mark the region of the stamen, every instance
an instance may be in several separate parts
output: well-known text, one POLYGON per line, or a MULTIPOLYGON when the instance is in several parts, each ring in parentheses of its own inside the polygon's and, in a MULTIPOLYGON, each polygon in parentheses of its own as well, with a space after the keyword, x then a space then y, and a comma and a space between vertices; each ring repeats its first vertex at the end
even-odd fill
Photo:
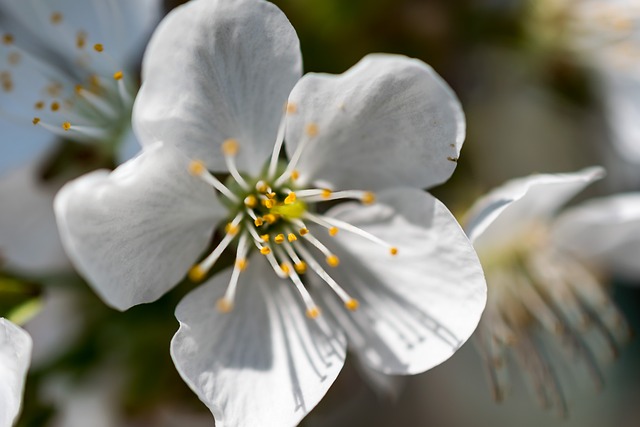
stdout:
MULTIPOLYGON (((313 299, 304 285, 296 272, 292 267, 289 261, 283 261, 283 266, 286 267, 289 277, 296 287, 298 291, 301 296, 306 307, 307 308, 306 313, 309 318, 314 319, 320 315, 320 311, 313 299)), ((276 248, 278 251, 278 255, 281 259, 286 258, 284 253, 280 249, 276 248)))
POLYGON ((273 151, 271 157, 268 172, 268 178, 273 179, 276 173, 277 165, 283 142, 285 134, 285 129, 286 119, 284 115, 281 119, 279 126, 273 151))
POLYGON ((267 259, 277 276, 284 280, 288 276, 283 273, 273 253, 268 246, 263 246, 262 242, 269 242, 268 235, 259 236, 253 227, 250 226, 250 223, 247 223, 247 229, 254 240, 254 244, 267 259), (267 239, 264 237, 267 236, 267 239))
POLYGON ((284 247, 288 255, 294 263, 294 267, 295 271, 299 274, 305 274, 307 270, 307 266, 306 262, 301 260, 293 248, 292 244, 285 244, 284 247))
POLYGON ((330 236, 336 236, 339 230, 337 227, 330 227, 328 232, 330 236))
POLYGON ((228 170, 238 184, 245 190, 249 190, 249 185, 245 180, 240 174, 235 164, 235 157, 239 149, 239 145, 236 139, 228 139, 223 142, 221 147, 225 160, 228 170))
MULTIPOLYGON (((327 262, 330 266, 335 267, 339 264, 339 260, 337 256, 332 253, 327 247, 318 240, 310 233, 306 233, 303 235, 302 233, 301 235, 324 254, 327 262)), ((293 221, 302 228, 307 229, 303 222, 299 220, 293 221)))
MULTIPOLYGON (((191 269, 189 273, 189 278, 193 281, 198 281, 207 274, 226 248, 231 242, 235 238, 235 234, 227 233, 215 249, 202 261, 191 269)), ((237 227, 241 220, 244 214, 240 213, 233 220, 230 224, 233 227, 237 227)), ((243 234, 241 237, 241 241, 244 236, 247 236, 243 234)))
POLYGON ((63 18, 63 17, 62 13, 58 12, 53 12, 50 17, 50 20, 53 25, 57 25, 61 23, 63 18))
POLYGON ((296 196, 295 192, 291 191, 287 196, 284 201, 284 204, 287 205, 293 204, 296 200, 296 196))
POLYGON ((274 239, 275 243, 280 244, 281 244, 285 241, 285 237, 284 234, 277 234, 274 239))
POLYGON ((281 176, 277 178, 274 184, 275 187, 278 187, 285 183, 291 176, 292 172, 296 169, 297 164, 304 150, 308 144, 308 142, 318 134, 318 126, 314 123, 308 123, 305 129, 308 138, 305 138, 300 142, 291 158, 287 167, 281 176))
POLYGON ((96 52, 101 53, 104 51, 104 45, 100 43, 96 43, 98 44, 94 44, 93 48, 96 52))
POLYGON ((73 131, 88 137, 101 140, 107 137, 108 133, 106 129, 90 126, 85 126, 73 125, 69 122, 64 122, 61 127, 66 131, 73 131))
POLYGON ((305 190, 297 192, 299 198, 303 199, 307 202, 314 202, 343 199, 357 199, 366 205, 374 203, 376 199, 374 193, 369 191, 353 190, 348 190, 333 192, 329 189, 319 189, 317 190, 305 190))
POLYGON ((189 165, 189 172, 193 175, 198 177, 215 188, 222 194, 230 200, 236 203, 238 202, 237 196, 232 192, 214 176, 207 170, 203 162, 199 160, 192 160, 189 165))
POLYGON ((2 41, 5 45, 9 45, 13 43, 14 41, 14 37, 13 35, 9 33, 5 33, 2 37, 2 41))
POLYGON ((287 238, 288 241, 291 242, 296 241, 297 239, 297 238, 294 233, 288 233, 287 238))
POLYGON ((224 296, 217 302, 217 307, 221 312, 226 313, 232 310, 236 292, 239 276, 242 271, 246 268, 246 256, 248 252, 247 235, 243 234, 240 238, 236 254, 236 260, 229 284, 224 296))
POLYGON ((115 80, 121 80, 123 77, 123 71, 118 71, 113 74, 114 81, 115 80))
POLYGON ((244 203, 247 207, 252 209, 256 207, 257 203, 257 200, 255 196, 253 195, 249 195, 244 199, 244 203))

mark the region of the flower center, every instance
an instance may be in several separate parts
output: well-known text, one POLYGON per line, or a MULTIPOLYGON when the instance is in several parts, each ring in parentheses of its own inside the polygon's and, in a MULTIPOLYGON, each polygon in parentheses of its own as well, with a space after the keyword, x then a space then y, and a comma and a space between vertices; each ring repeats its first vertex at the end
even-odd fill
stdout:
MULTIPOLYGON (((348 310, 356 310, 359 304, 331 276, 316 258, 320 253, 328 267, 335 268, 340 264, 339 258, 311 232, 306 224, 312 224, 326 230, 329 236, 336 236, 340 230, 358 235, 384 248, 392 255, 397 255, 398 249, 375 236, 349 223, 315 212, 315 205, 320 202, 345 199, 356 199, 365 204, 375 203, 375 196, 372 192, 357 190, 335 191, 330 189, 301 186, 296 183, 300 175, 295 168, 303 143, 285 168, 278 168, 278 156, 283 143, 284 125, 282 123, 269 167, 261 176, 249 178, 240 174, 235 165, 235 157, 241 146, 236 139, 227 139, 221 146, 230 176, 230 182, 226 186, 210 173, 201 161, 195 160, 190 163, 189 172, 216 188, 224 198, 229 209, 229 219, 224 228, 224 237, 211 253, 189 270, 189 278, 195 282, 203 280, 215 263, 232 241, 237 240, 236 258, 230 282, 225 295, 218 301, 217 308, 222 312, 231 312, 240 273, 246 268, 249 253, 255 250, 264 256, 277 276, 282 279, 288 279, 297 289, 306 307, 307 317, 318 318, 320 312, 301 277, 311 270, 341 299, 348 310)), ((314 124, 307 126, 307 136, 314 137, 317 133, 317 128, 314 124)))

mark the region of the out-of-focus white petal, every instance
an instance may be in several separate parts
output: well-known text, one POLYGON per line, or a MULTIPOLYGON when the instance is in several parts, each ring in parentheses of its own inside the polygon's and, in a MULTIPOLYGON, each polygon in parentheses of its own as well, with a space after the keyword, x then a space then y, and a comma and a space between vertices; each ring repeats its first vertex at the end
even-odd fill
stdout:
POLYGON ((272 4, 261 0, 194 0, 176 9, 160 24, 149 45, 143 63, 143 84, 134 108, 134 125, 144 145, 159 139, 178 146, 189 156, 203 160, 211 170, 226 171, 226 166, 220 152, 221 144, 228 139, 236 139, 240 145, 237 161, 239 169, 255 174, 262 167, 272 150, 287 97, 301 74, 301 57, 297 35, 282 12, 272 4))
POLYGON ((604 170, 599 167, 590 167, 574 173, 550 174, 540 174, 512 180, 493 190, 476 202, 470 210, 466 221, 465 230, 476 248, 483 248, 499 246, 510 240, 518 237, 519 233, 529 228, 532 222, 541 221, 546 221, 563 205, 577 193, 594 181, 604 176, 604 170))
POLYGON ((188 172, 189 160, 173 147, 159 143, 146 149, 141 155, 122 165, 111 173, 101 170, 86 175, 65 185, 56 196, 54 207, 63 244, 75 266, 107 304, 124 311, 135 304, 154 301, 178 283, 208 244, 214 226, 225 214, 212 188, 188 172))
POLYGON ((0 427, 11 427, 20 411, 23 392, 26 374, 30 363, 32 343, 28 334, 22 329, 3 318, 0 318, 0 427))
POLYGON ((0 246, 0 263, 10 270, 26 274, 61 271, 72 268, 61 244, 53 211, 54 189, 39 180, 39 162, 35 161, 11 172, 0 178, 0 246))
POLYGON ((591 200, 568 210, 558 217, 550 234, 555 245, 570 251, 579 256, 600 264, 612 273, 636 279, 640 278, 640 193, 629 193, 591 200))
POLYGON ((348 312, 334 295, 325 293, 325 301, 347 333, 350 345, 356 350, 360 358, 371 367, 386 374, 416 374, 434 367, 449 358, 469 337, 477 326, 486 301, 486 285, 481 267, 473 247, 454 218, 444 205, 427 193, 415 189, 402 188, 381 192, 377 203, 371 206, 363 206, 353 203, 344 204, 329 211, 327 215, 350 223, 396 247, 399 253, 392 257, 389 249, 343 230, 334 237, 317 234, 340 258, 340 267, 329 271, 351 296, 359 300, 360 306, 356 312, 348 312))
POLYGON ((224 293, 230 278, 230 271, 217 275, 206 284, 187 295, 177 308, 176 315, 181 325, 172 342, 171 355, 182 377, 214 414, 217 426, 251 427, 256 426, 272 427, 295 426, 322 398, 340 371, 344 363, 346 342, 340 330, 328 319, 321 317, 312 321, 305 316, 305 309, 291 283, 279 281, 262 256, 258 255, 250 259, 248 269, 240 275, 234 311, 222 314, 216 308, 216 302, 224 293))
POLYGON ((454 170, 465 135, 465 120, 460 104, 452 90, 428 65, 418 60, 396 55, 376 54, 367 56, 343 75, 306 74, 291 92, 287 127, 287 151, 291 157, 301 144, 305 144, 298 167, 302 182, 322 180, 341 188, 377 189, 399 186, 429 187, 446 181, 454 170))

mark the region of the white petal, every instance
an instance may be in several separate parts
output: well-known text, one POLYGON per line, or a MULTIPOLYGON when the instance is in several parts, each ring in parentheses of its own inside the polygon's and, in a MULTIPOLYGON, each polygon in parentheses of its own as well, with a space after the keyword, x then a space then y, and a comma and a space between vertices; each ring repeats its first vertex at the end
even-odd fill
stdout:
POLYGON ((208 243, 214 226, 225 214, 211 187, 188 173, 188 159, 171 146, 158 144, 149 147, 137 157, 119 167, 111 174, 103 170, 93 172, 65 185, 56 197, 54 207, 63 243, 76 268, 85 277, 107 304, 122 310, 137 304, 156 300, 181 280, 208 243))
POLYGON ((289 100, 297 110, 288 116, 287 151, 291 157, 300 143, 306 143, 298 168, 304 182, 319 180, 330 182, 337 188, 378 189, 396 186, 429 187, 446 181, 454 170, 465 135, 465 120, 460 104, 452 90, 428 65, 418 60, 396 55, 375 54, 367 56, 345 73, 337 76, 311 73, 304 76, 292 91, 289 100), (308 124, 317 125, 317 136, 308 136, 308 124))
POLYGON ((493 190, 478 200, 472 207, 467 216, 465 230, 476 248, 481 248, 500 246, 513 239, 517 239, 522 231, 527 230, 535 221, 546 221, 562 206, 569 201, 572 197, 594 181, 604 177, 604 170, 599 167, 590 167, 574 173, 550 174, 540 174, 512 180, 493 190))
POLYGON ((71 268, 69 261, 60 242, 53 210, 53 202, 56 188, 48 186, 40 180, 40 162, 34 161, 0 178, 0 214, 0 263, 4 263, 7 269, 26 274, 34 274, 60 272, 71 268))
POLYGON ((189 156, 201 159, 214 171, 227 171, 219 147, 226 139, 235 138, 241 146, 237 161, 240 170, 255 173, 263 166, 272 150, 287 97, 301 73, 301 59, 298 40, 294 30, 282 12, 272 4, 259 0, 239 0, 234 2, 219 0, 194 0, 176 9, 160 25, 150 43, 143 62, 143 84, 134 108, 134 124, 143 145, 158 139, 177 145, 189 156))
POLYGON ((640 277, 640 193, 627 193, 588 201, 563 213, 555 222, 551 234, 556 245, 572 252, 579 256, 598 263, 613 273, 630 277, 636 279, 640 277))
POLYGON ((20 410, 26 374, 29 366, 32 345, 30 337, 25 331, 3 318, 0 318, 0 427, 11 427, 20 410))
POLYGON ((389 249, 342 230, 333 238, 322 236, 327 246, 333 247, 340 259, 340 267, 329 271, 350 294, 360 302, 360 308, 354 312, 347 311, 332 294, 325 300, 347 333, 350 345, 355 348, 360 358, 371 367, 383 373, 403 375, 423 372, 445 361, 466 341, 477 326, 486 301, 486 285, 481 267, 472 246, 456 221, 444 205, 427 193, 415 189, 402 188, 379 193, 379 202, 371 206, 348 203, 333 209, 327 214, 350 223, 397 247, 397 256, 389 254, 389 249))
POLYGON ((341 332, 323 316, 315 320, 308 319, 292 284, 279 281, 264 259, 259 255, 250 260, 248 269, 241 274, 234 311, 223 315, 215 308, 216 302, 224 293, 230 277, 229 271, 215 276, 210 282, 187 295, 176 309, 176 316, 182 325, 172 341, 171 354, 181 376, 215 415, 217 427, 296 426, 325 394, 343 366, 346 344, 341 332))

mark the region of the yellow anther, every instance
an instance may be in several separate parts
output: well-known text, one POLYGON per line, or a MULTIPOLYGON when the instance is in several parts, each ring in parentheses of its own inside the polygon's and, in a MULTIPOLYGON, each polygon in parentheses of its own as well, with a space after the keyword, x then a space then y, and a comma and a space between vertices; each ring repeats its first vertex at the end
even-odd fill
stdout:
POLYGON ((302 228, 299 230, 299 234, 302 236, 303 236, 309 233, 309 230, 306 228, 302 228))
POLYGON ((50 106, 51 110, 51 111, 55 112, 59 110, 60 109, 60 105, 59 103, 54 101, 55 102, 52 102, 50 106))
POLYGON ((263 216, 263 219, 269 224, 273 224, 277 221, 278 217, 276 215, 272 214, 267 214, 263 216))
POLYGON ((2 37, 2 42, 7 45, 12 44, 14 41, 14 37, 13 35, 9 33, 5 33, 2 37))
POLYGON ((247 260, 245 259, 237 259, 235 265, 238 270, 243 271, 246 269, 247 265, 247 260))
POLYGON ((259 217, 254 220, 254 223, 257 228, 258 227, 262 226, 264 223, 263 219, 259 217))
POLYGON ((332 255, 327 256, 326 260, 328 265, 332 267, 336 267, 338 266, 340 262, 339 258, 335 255, 332 254, 332 255))
POLYGON ((307 309, 306 313, 307 317, 311 319, 315 319, 319 317, 320 313, 321 314, 319 309, 316 307, 312 307, 308 309, 307 309))
POLYGON ((104 51, 104 47, 103 44, 97 43, 96 45, 95 43, 93 47, 96 52, 102 52, 104 51))
POLYGON ((362 203, 367 204, 371 204, 375 202, 376 198, 374 193, 372 192, 365 192, 362 197, 362 203))
POLYGON ((315 137, 318 133, 318 126, 314 123, 310 123, 306 125, 305 130, 306 134, 311 137, 315 137))
POLYGON ((81 31, 77 33, 76 38, 76 47, 79 49, 83 49, 86 45, 87 34, 85 32, 81 31))
POLYGON ((17 65, 20 61, 21 57, 19 53, 17 52, 10 52, 7 58, 10 65, 17 65))
POLYGON ((274 239, 275 243, 280 244, 282 244, 284 242, 285 238, 284 234, 277 234, 274 239))
POLYGON ((10 80, 5 80, 2 82, 3 90, 6 92, 10 92, 13 90, 14 86, 12 81, 10 80))
POLYGON ((285 199, 284 202, 286 205, 293 204, 296 200, 296 195, 294 192, 290 192, 285 199))
POLYGON ((266 196, 270 199, 275 199, 277 195, 275 192, 268 192, 267 194, 266 192, 266 196))
POLYGON ((190 174, 194 176, 199 176, 205 172, 206 168, 203 162, 199 160, 192 160, 189 164, 188 169, 190 174))
POLYGON ((333 227, 329 228, 328 232, 330 236, 334 236, 338 233, 339 229, 336 227, 333 227))
POLYGON ((297 105, 291 102, 287 103, 287 104, 285 109, 287 114, 293 114, 297 112, 297 105))
POLYGON ((300 175, 299 171, 297 170, 293 170, 291 173, 291 179, 294 180, 294 181, 299 179, 300 175))
POLYGON ((353 311, 357 310, 359 307, 359 301, 355 299, 352 298, 345 302, 345 306, 348 310, 353 311))
POLYGON ((62 125, 63 130, 68 131, 69 131, 71 127, 71 123, 69 122, 64 122, 62 125))
POLYGON ((35 103, 34 108, 38 110, 42 110, 43 109, 45 104, 44 103, 43 101, 39 101, 35 103))
POLYGON ((299 274, 305 274, 307 270, 307 264, 303 261, 297 262, 294 266, 295 271, 299 274))
POLYGON ((391 247, 389 251, 390 251, 390 254, 394 256, 398 254, 398 248, 396 247, 391 247))
POLYGON ((227 223, 225 227, 225 232, 230 235, 235 235, 238 233, 239 229, 239 227, 231 223, 227 223))
POLYGON ((260 253, 263 255, 269 255, 271 252, 270 248, 266 246, 265 246, 260 249, 260 253))
POLYGON ((84 89, 82 85, 78 84, 76 84, 74 89, 75 89, 76 94, 80 94, 83 90, 84 89))
POLYGON ((262 200, 262 205, 266 207, 268 209, 270 209, 274 207, 276 202, 274 200, 270 199, 264 199, 266 200, 262 200))
POLYGON ((322 197, 326 199, 330 198, 332 194, 332 190, 328 189, 323 189, 321 195, 322 197))
POLYGON ((114 81, 115 80, 121 80, 123 77, 123 73, 122 71, 118 71, 113 74, 114 81))
POLYGON ((297 238, 294 233, 289 233, 287 236, 287 238, 289 242, 293 242, 297 240, 297 238))
POLYGON ((206 271, 199 265, 195 265, 189 270, 188 274, 188 278, 193 282, 199 282, 205 277, 206 273, 206 271))
POLYGON ((50 17, 50 20, 53 25, 58 24, 62 21, 63 17, 63 15, 59 12, 53 12, 50 17))
POLYGON ((244 204, 249 208, 254 208, 257 204, 257 198, 253 195, 248 195, 244 200, 244 204))
POLYGON ((290 269, 288 265, 289 264, 283 263, 280 266, 280 268, 283 274, 287 276, 290 274, 290 269))
POLYGON ((41 119, 38 117, 34 117, 32 121, 33 125, 37 125, 40 121, 41 119))
POLYGON ((236 139, 226 139, 222 144, 221 148, 224 155, 229 156, 235 156, 237 153, 239 149, 239 145, 236 139))
POLYGON ((268 185, 263 181, 258 181, 256 184, 256 190, 261 193, 267 193, 269 189, 268 185))
POLYGON ((270 235, 268 234, 264 234, 260 236, 263 241, 265 242, 269 242, 270 240, 270 235))
POLYGON ((230 312, 233 310, 234 306, 232 301, 225 297, 223 297, 218 300, 216 304, 216 307, 219 312, 225 314, 230 312))

